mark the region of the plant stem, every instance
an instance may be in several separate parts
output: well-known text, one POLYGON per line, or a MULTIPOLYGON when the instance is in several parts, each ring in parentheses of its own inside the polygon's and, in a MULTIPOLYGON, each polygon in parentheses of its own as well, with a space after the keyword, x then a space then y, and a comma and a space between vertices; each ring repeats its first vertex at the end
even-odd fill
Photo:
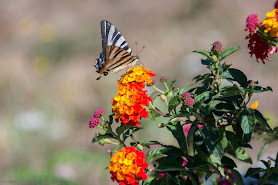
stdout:
POLYGON ((164 92, 156 87, 157 86, 152 85, 152 87, 161 93, 164 94, 164 92))

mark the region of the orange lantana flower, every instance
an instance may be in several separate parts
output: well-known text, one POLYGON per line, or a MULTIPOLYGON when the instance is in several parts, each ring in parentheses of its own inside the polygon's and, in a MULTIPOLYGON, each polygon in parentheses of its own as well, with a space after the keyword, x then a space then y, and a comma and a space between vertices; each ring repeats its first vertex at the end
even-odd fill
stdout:
POLYGON ((120 185, 139 185, 139 181, 137 180, 143 180, 147 179, 146 171, 144 169, 148 168, 148 163, 146 163, 145 158, 146 160, 146 155, 142 152, 139 151, 134 148, 136 147, 125 147, 125 148, 116 152, 115 152, 114 156, 112 156, 110 160, 110 164, 108 167, 109 171, 112 176, 111 178, 114 183, 115 179, 120 185))
POLYGON ((152 101, 150 97, 145 93, 148 91, 143 90, 145 87, 145 83, 151 83, 152 81, 151 77, 156 76, 156 74, 151 73, 150 69, 144 69, 144 67, 138 66, 135 68, 131 68, 128 72, 121 76, 121 79, 117 82, 118 86, 117 91, 118 89, 117 95, 112 99, 111 104, 113 105, 112 112, 115 113, 115 117, 117 122, 120 120, 122 125, 126 125, 128 124, 132 126, 136 126, 136 127, 140 125, 139 121, 141 117, 147 118, 148 114, 146 110, 143 106, 148 106, 150 101, 152 101))

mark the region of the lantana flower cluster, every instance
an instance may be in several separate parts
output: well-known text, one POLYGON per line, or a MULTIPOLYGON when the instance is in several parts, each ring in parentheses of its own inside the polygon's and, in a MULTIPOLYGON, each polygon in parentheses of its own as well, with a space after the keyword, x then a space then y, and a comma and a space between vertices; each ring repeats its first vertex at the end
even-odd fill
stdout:
POLYGON ((89 124, 89 128, 93 128, 97 126, 99 123, 100 122, 99 117, 101 117, 104 111, 104 109, 97 109, 99 110, 95 111, 94 116, 90 121, 89 124))
POLYGON ((148 168, 148 163, 144 160, 146 159, 146 155, 141 151, 135 149, 135 147, 125 147, 125 148, 116 152, 115 152, 114 156, 112 156, 110 160, 110 164, 108 167, 109 171, 112 176, 111 178, 113 182, 116 181, 121 185, 136 185, 140 184, 138 180, 143 180, 147 179, 147 177, 145 169, 148 168))
POLYGON ((148 106, 150 101, 153 100, 147 95, 146 90, 142 90, 145 88, 145 83, 151 84, 152 79, 150 78, 157 75, 150 72, 152 71, 148 69, 144 69, 144 67, 138 66, 135 68, 131 68, 128 72, 121 76, 121 79, 117 82, 118 86, 117 91, 118 89, 117 95, 113 98, 111 102, 112 106, 112 112, 115 113, 116 123, 120 120, 122 125, 126 126, 127 124, 138 127, 140 125, 139 121, 141 117, 147 118, 148 113, 143 106, 148 106))
POLYGON ((185 100, 185 105, 187 105, 191 107, 191 106, 195 104, 195 100, 189 96, 191 96, 192 95, 188 92, 184 92, 181 96, 182 99, 185 100))
POLYGON ((249 41, 248 46, 248 47, 250 51, 251 58, 254 54, 258 63, 260 59, 265 65, 265 60, 267 60, 271 61, 271 60, 268 56, 269 54, 273 54, 278 51, 277 50, 276 43, 277 45, 278 29, 278 14, 277 16, 278 10, 276 9, 272 10, 274 11, 266 13, 266 18, 263 22, 259 23, 258 16, 257 14, 252 14, 247 17, 245 31, 249 31, 249 35, 245 38, 249 41))

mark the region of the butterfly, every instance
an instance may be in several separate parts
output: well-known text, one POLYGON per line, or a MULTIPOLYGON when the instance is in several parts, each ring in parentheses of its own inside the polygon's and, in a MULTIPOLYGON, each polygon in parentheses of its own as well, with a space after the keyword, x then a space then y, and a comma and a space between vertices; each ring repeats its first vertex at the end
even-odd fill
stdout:
POLYGON ((132 55, 132 51, 128 44, 122 35, 114 25, 107 21, 103 20, 101 23, 102 46, 103 51, 100 55, 96 60, 96 64, 94 66, 97 70, 95 71, 101 75, 96 79, 99 80, 102 76, 106 76, 110 73, 116 73, 124 69, 129 68, 139 62, 139 58, 138 56, 134 56, 132 55))

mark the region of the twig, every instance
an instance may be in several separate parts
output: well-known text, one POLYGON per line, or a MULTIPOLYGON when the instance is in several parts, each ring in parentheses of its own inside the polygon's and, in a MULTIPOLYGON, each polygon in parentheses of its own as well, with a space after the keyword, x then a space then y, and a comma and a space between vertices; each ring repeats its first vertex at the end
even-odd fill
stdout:
POLYGON ((255 128, 255 130, 259 130, 264 132, 271 133, 277 135, 278 135, 278 131, 266 129, 267 128, 260 127, 256 125, 255 128))

